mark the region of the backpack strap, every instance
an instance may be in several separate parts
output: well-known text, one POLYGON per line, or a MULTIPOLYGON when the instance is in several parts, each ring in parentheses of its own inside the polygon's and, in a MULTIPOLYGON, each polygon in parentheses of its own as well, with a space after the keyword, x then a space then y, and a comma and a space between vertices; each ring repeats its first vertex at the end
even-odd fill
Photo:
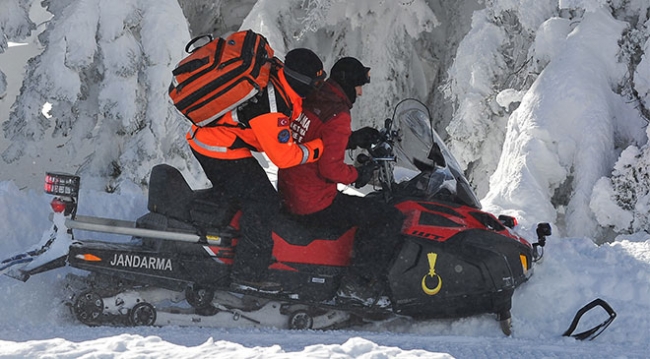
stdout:
MULTIPOLYGON (((249 118, 240 119, 239 112, 236 108, 230 112, 232 120, 237 124, 225 124, 218 121, 208 125, 207 127, 214 127, 218 126, 231 127, 237 127, 241 129, 245 129, 249 128, 248 121, 256 116, 249 118)), ((278 106, 275 86, 270 82, 269 82, 266 89, 268 102, 268 108, 262 113, 269 113, 278 112, 278 106)), ((247 143, 238 136, 237 135, 236 141, 228 148, 233 149, 246 148, 253 151, 257 151, 257 149, 247 143)), ((244 114, 247 117, 253 116, 249 114, 244 114)))
POLYGON ((271 113, 278 112, 276 98, 275 90, 275 86, 273 85, 272 81, 270 81, 267 87, 268 91, 269 108, 271 113))
MULTIPOLYGON (((266 89, 267 93, 268 103, 268 112, 264 110, 264 113, 271 113, 278 112, 278 107, 275 87, 270 81, 266 89)), ((258 114, 255 116, 245 116, 251 118, 245 118, 240 121, 238 108, 231 111, 231 116, 232 120, 238 124, 238 127, 245 128, 249 128, 248 121, 254 118, 260 115, 258 114)), ((216 126, 226 126, 228 125, 216 123, 216 126)))

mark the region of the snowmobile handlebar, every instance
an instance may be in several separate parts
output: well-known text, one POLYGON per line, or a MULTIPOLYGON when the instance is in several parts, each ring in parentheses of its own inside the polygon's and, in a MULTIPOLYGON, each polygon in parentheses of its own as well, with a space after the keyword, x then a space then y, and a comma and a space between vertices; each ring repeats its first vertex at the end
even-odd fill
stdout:
POLYGON ((366 149, 367 153, 362 153, 358 155, 356 159, 358 163, 365 163, 372 160, 378 171, 378 181, 381 185, 383 191, 384 197, 387 202, 392 198, 392 191, 394 182, 393 171, 393 167, 392 163, 396 162, 397 158, 394 151, 394 142, 399 140, 399 131, 393 129, 393 120, 389 118, 384 121, 384 127, 379 130, 379 135, 376 141, 370 147, 366 149))
POLYGON ((398 131, 392 129, 393 120, 388 117, 384 122, 384 127, 379 130, 378 140, 369 147, 368 152, 372 160, 376 162, 388 161, 391 162, 397 161, 393 149, 394 144, 399 135, 398 131))

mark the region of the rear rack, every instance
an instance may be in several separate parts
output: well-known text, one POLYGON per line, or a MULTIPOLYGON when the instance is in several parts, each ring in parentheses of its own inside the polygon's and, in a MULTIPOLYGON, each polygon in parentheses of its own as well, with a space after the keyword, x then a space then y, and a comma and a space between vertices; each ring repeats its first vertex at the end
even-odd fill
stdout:
POLYGON ((194 243, 207 243, 213 245, 220 245, 223 239, 219 236, 212 236, 203 237, 196 234, 188 233, 164 231, 141 228, 136 228, 136 223, 131 221, 119 220, 99 217, 83 216, 77 215, 75 219, 65 218, 65 226, 70 229, 82 230, 123 235, 128 235, 137 237, 169 240, 194 243))

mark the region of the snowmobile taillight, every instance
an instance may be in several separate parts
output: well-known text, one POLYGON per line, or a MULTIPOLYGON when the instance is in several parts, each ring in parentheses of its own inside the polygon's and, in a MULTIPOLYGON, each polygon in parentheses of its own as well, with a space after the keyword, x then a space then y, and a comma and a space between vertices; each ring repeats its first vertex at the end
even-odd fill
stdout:
POLYGON ((75 175, 67 174, 63 173, 47 172, 45 178, 45 182, 44 189, 46 193, 59 196, 64 196, 74 198, 78 197, 80 182, 80 177, 75 175))
POLYGON ((80 182, 80 178, 81 177, 69 174, 52 172, 46 172, 44 188, 45 192, 56 196, 51 203, 51 207, 55 213, 63 213, 67 216, 76 214, 76 205, 79 192, 80 182))
POLYGON ((85 253, 87 254, 79 254, 75 256, 75 258, 86 261, 91 262, 99 262, 103 260, 99 257, 92 254, 85 253))
POLYGON ((70 207, 74 205, 74 202, 70 202, 57 197, 55 197, 51 202, 50 204, 52 209, 55 213, 66 213, 66 214, 71 211, 70 207))

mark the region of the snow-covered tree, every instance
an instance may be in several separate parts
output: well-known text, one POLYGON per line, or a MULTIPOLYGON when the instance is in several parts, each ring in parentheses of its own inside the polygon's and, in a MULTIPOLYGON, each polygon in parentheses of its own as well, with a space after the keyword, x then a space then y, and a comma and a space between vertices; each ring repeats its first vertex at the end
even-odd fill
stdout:
POLYGON ((624 56, 630 28, 636 25, 628 14, 645 14, 635 18, 642 23, 647 21, 648 5, 641 2, 615 2, 611 4, 585 1, 574 3, 572 8, 559 10, 560 17, 549 18, 540 25, 535 38, 533 61, 548 63, 531 87, 521 99, 521 104, 509 117, 505 142, 498 166, 490 181, 490 191, 483 202, 494 211, 509 208, 527 220, 536 219, 565 224, 566 232, 572 236, 598 236, 601 231, 594 215, 589 206, 594 186, 601 177, 607 175, 613 167, 618 151, 630 144, 643 144, 647 139, 642 130, 644 123, 636 101, 625 89, 631 75, 639 64, 639 56, 624 56), (537 203, 534 213, 516 212, 523 205, 518 201, 532 201, 537 203))
POLYGON ((611 178, 602 177, 596 184, 590 204, 599 223, 604 226, 608 226, 618 233, 632 233, 640 231, 650 231, 650 191, 650 147, 646 146, 641 150, 634 146, 629 146, 620 156, 614 168, 611 178))
POLYGON ((355 108, 359 113, 357 126, 381 123, 400 98, 412 96, 425 100, 435 86, 427 81, 432 70, 427 60, 434 57, 421 35, 431 31, 439 23, 431 9, 424 0, 347 2, 339 0, 304 0, 254 1, 125 1, 118 6, 97 0, 68 0, 42 3, 53 16, 41 38, 45 51, 30 61, 20 96, 13 106, 9 120, 4 123, 4 133, 12 145, 1 155, 6 162, 16 161, 26 155, 33 157, 45 151, 41 140, 49 135, 59 139, 59 147, 66 149, 65 157, 72 159, 80 153, 88 155, 77 173, 111 180, 129 179, 139 182, 145 181, 152 164, 163 161, 175 161, 182 168, 193 163, 183 139, 183 134, 188 123, 178 119, 167 98, 166 92, 173 66, 181 58, 184 45, 189 38, 188 22, 194 35, 211 32, 217 35, 242 27, 257 30, 266 36, 280 58, 293 47, 310 47, 319 53, 328 68, 340 56, 356 56, 373 68, 373 83, 355 108), (47 102, 53 106, 47 117, 42 110, 47 102), (237 23, 237 16, 246 16, 245 21, 237 23))
POLYGON ((7 84, 6 79, 6 75, 2 72, 0 70, 0 100, 4 98, 6 94, 7 84))
MULTIPOLYGON (((611 177, 603 177, 598 181, 594 190, 590 204, 600 225, 611 228, 618 233, 631 233, 641 231, 650 232, 650 145, 647 143, 639 149, 636 145, 631 145, 622 152, 612 172, 611 177)), ((637 63, 632 61, 635 66, 630 74, 630 80, 623 89, 634 102, 647 121, 650 121, 650 19, 639 17, 634 27, 628 31, 628 36, 631 40, 626 48, 625 58, 641 60, 637 63)), ((650 138, 650 128, 646 128, 645 134, 650 138)), ((646 14, 650 8, 646 7, 646 14)))
POLYGON ((30 61, 20 94, 13 106, 9 120, 4 123, 5 136, 11 140, 11 145, 2 155, 5 161, 12 162, 26 154, 35 155, 44 150, 41 141, 48 130, 53 137, 63 138, 62 144, 70 155, 81 153, 86 154, 86 159, 79 173, 115 179, 121 174, 132 180, 139 181, 145 178, 151 164, 170 158, 183 157, 182 122, 169 105, 166 90, 171 79, 170 69, 182 56, 182 50, 189 37, 186 21, 176 0, 154 1, 123 1, 119 7, 111 2, 96 0, 69 0, 65 1, 44 1, 43 5, 53 16, 40 39, 46 49, 30 61), (48 117, 42 110, 45 103, 52 104, 48 117))
POLYGON ((449 70, 449 77, 444 89, 446 97, 452 100, 454 107, 454 113, 447 128, 450 146, 461 164, 467 168, 468 177, 475 187, 479 196, 484 196, 488 189, 488 182, 484 180, 493 173, 498 162, 505 137, 505 129, 508 117, 534 81, 536 75, 543 66, 532 61, 530 52, 537 29, 543 21, 557 14, 557 0, 513 1, 493 0, 486 2, 486 9, 474 12, 470 31, 460 44, 453 64, 449 70))
POLYGON ((293 48, 304 47, 313 49, 322 59, 327 70, 342 56, 355 56, 371 68, 372 83, 364 88, 364 95, 357 100, 353 109, 354 128, 369 125, 380 126, 400 99, 414 97, 425 100, 434 89, 429 80, 436 75, 436 70, 431 71, 431 58, 435 57, 424 35, 432 32, 440 23, 430 6, 424 0, 394 1, 295 0, 280 2, 276 0, 259 0, 243 23, 241 28, 249 28, 264 34, 280 57, 293 48))
POLYGON ((243 19, 247 16, 257 0, 241 0, 237 1, 227 0, 214 0, 208 1, 186 0, 179 0, 180 5, 186 18, 188 19, 191 36, 197 36, 205 34, 212 34, 219 36, 225 33, 237 31, 241 25, 243 19))
MULTIPOLYGON (((8 41, 23 41, 35 28, 35 24, 29 18, 29 6, 32 0, 0 0, 0 53, 4 53, 8 47, 8 41)), ((7 84, 5 75, 0 66, 0 100, 5 96, 7 84)))

